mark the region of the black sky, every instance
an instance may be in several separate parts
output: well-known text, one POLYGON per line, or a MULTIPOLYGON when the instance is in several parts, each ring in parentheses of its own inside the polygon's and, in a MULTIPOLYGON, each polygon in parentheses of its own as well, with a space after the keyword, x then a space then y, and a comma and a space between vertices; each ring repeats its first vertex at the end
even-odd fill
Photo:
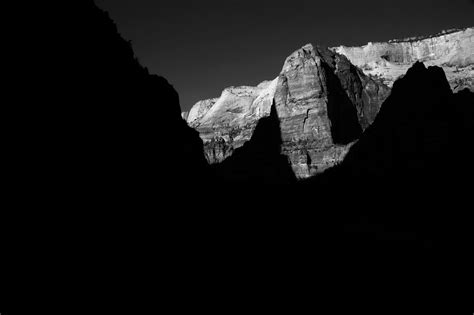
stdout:
POLYGON ((149 0, 95 0, 99 6, 110 13, 124 38, 132 41, 135 52, 141 63, 149 69, 151 73, 162 75, 175 87, 180 96, 181 108, 186 111, 198 100, 219 96, 224 87, 243 85, 255 85, 264 80, 275 78, 279 73, 286 57, 295 50, 307 43, 331 46, 342 45, 362 45, 370 41, 383 41, 411 36, 434 34, 444 29, 473 26, 474 14, 474 0, 398 0, 394 1, 372 0, 351 1, 285 0, 225 0, 175 1, 149 0))

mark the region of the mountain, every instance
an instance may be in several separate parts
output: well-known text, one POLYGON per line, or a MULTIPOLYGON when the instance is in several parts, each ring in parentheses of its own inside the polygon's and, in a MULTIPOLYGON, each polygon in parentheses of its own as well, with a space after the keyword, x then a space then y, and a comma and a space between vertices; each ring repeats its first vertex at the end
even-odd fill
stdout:
POLYGON ((351 203, 357 200, 362 208, 369 209, 374 208, 377 212, 376 216, 395 226, 409 224, 416 228, 421 234, 430 235, 433 241, 444 246, 451 256, 460 259, 472 245, 474 236, 469 225, 473 217, 472 212, 465 207, 472 193, 469 185, 465 185, 474 177, 474 152, 470 146, 474 135, 474 94, 467 89, 453 93, 442 67, 433 66, 427 67, 422 62, 416 62, 405 75, 394 82, 392 92, 383 104, 374 122, 366 129, 357 142, 352 145, 343 162, 319 176, 301 182, 312 190, 321 187, 332 187, 338 194, 352 192, 351 203))
POLYGON ((445 72, 451 89, 456 92, 466 88, 474 90, 473 49, 473 27, 461 30, 449 30, 433 36, 393 40, 386 43, 371 43, 362 47, 334 47, 329 49, 308 44, 294 52, 286 59, 279 75, 274 80, 264 81, 255 87, 247 86, 225 88, 220 97, 197 102, 189 112, 181 113, 190 126, 197 130, 204 143, 204 151, 209 164, 221 163, 251 139, 258 121, 270 114, 270 107, 274 102, 282 135, 281 153, 287 157, 296 178, 306 178, 319 173, 341 162, 354 142, 373 122, 396 79, 402 77, 415 61, 422 61, 428 65, 441 66, 445 72))
MULTIPOLYGON (((42 95, 55 86, 54 93, 48 96, 45 105, 40 106, 34 101, 25 101, 23 106, 9 106, 6 126, 11 135, 7 139, 7 153, 5 157, 11 164, 12 182, 18 182, 21 188, 25 183, 22 178, 31 177, 30 183, 38 181, 44 189, 50 186, 53 192, 58 182, 70 181, 82 189, 69 191, 73 193, 85 188, 116 193, 120 190, 135 191, 158 178, 167 184, 176 183, 186 174, 191 174, 190 178, 199 177, 207 166, 202 150, 202 141, 195 130, 189 127, 181 117, 178 93, 170 83, 162 77, 150 74, 148 70, 140 64, 133 51, 131 43, 121 37, 116 26, 107 13, 95 6, 94 1, 89 0, 80 5, 75 3, 71 12, 78 12, 68 18, 62 27, 66 33, 64 46, 67 54, 50 53, 52 61, 47 63, 48 75, 34 88, 40 91, 29 95, 42 95), (158 135, 172 133, 173 137, 160 137, 160 146, 155 145, 158 135), (173 169, 167 165, 184 165, 173 169), (156 125, 161 116, 163 121, 156 125), (172 156, 164 152, 173 152, 172 156)), ((69 185, 60 185, 65 189, 69 185)))
MULTIPOLYGON (((342 190, 351 171, 378 163, 389 152, 378 152, 379 142, 387 139, 386 146, 398 151, 399 170, 411 163, 413 141, 425 143, 431 158, 446 163, 429 163, 434 173, 448 165, 458 173, 473 160, 467 153, 472 141, 472 105, 471 92, 451 93, 439 69, 425 69, 420 65, 394 84, 393 92, 375 117, 382 99, 386 97, 387 88, 362 73, 343 56, 309 45, 291 55, 277 79, 255 88, 233 89, 222 99, 202 103, 200 115, 216 106, 216 116, 242 117, 223 109, 240 110, 237 94, 248 95, 246 106, 257 105, 250 137, 223 162, 207 168, 200 135, 180 117, 178 93, 166 79, 150 74, 135 58, 130 43, 122 39, 110 18, 90 1, 70 1, 74 9, 61 11, 68 24, 59 24, 68 36, 61 37, 61 50, 49 49, 53 60, 38 81, 34 72, 23 73, 22 94, 4 107, 4 206, 2 220, 2 303, 2 314, 31 314, 39 308, 60 314, 144 313, 158 308, 221 314, 223 310, 294 310, 299 306, 336 312, 399 313, 431 314, 445 304, 449 310, 461 304, 470 279, 472 243, 456 239, 458 231, 471 231, 470 222, 453 210, 456 199, 450 199, 438 224, 456 219, 467 226, 463 230, 456 225, 432 224, 432 230, 449 239, 449 251, 433 254, 430 241, 416 223, 429 221, 432 210, 424 199, 419 206, 399 192, 412 177, 406 177, 403 186, 386 188, 386 182, 371 182, 387 192, 383 199, 363 182, 352 182, 349 191, 342 190), (345 161, 337 168, 344 177, 326 171, 334 180, 333 185, 312 185, 312 181, 285 186, 260 185, 257 179, 294 181, 294 166, 288 162, 288 152, 316 160, 312 147, 347 149, 353 143, 345 161), (213 178, 233 178, 236 174, 252 183, 232 185, 213 178), (293 137, 308 140, 297 149, 293 137), (397 199, 401 205, 390 211, 397 199), (425 252, 430 254, 427 260, 420 259, 425 252), (364 162, 366 149, 371 160, 364 162), (446 292, 456 296, 451 302, 446 292), (366 210, 372 206, 375 216, 366 210), (18 308, 36 308, 18 312, 18 308)), ((454 181, 437 181, 438 187, 453 186, 454 181)), ((432 199, 439 207, 438 193, 432 199)))
POLYGON ((308 44, 297 50, 286 59, 279 76, 270 81, 265 81, 254 87, 246 86, 226 88, 220 97, 201 101, 194 105, 188 113, 183 113, 190 125, 197 130, 203 140, 206 157, 211 164, 222 162, 252 138, 256 126, 259 120, 270 115, 273 102, 280 124, 282 141, 281 151, 288 159, 295 175, 300 179, 319 173, 341 161, 351 144, 374 119, 383 101, 389 94, 389 88, 379 81, 366 75, 359 69, 351 64, 347 58, 328 49, 308 44))
MULTIPOLYGON (((343 163, 332 171, 324 175, 335 181, 352 179, 356 182, 377 183, 392 183, 405 182, 405 187, 419 183, 443 187, 444 183, 451 183, 455 188, 454 181, 468 180, 474 172, 472 162, 474 156, 471 149, 466 144, 471 142, 474 135, 473 123, 474 117, 474 94, 467 89, 454 94, 442 68, 434 66, 426 67, 422 62, 416 62, 403 77, 395 81, 391 94, 383 104, 379 113, 372 125, 365 131, 357 142, 352 146, 343 163), (343 176, 336 176, 337 172, 342 170, 343 176)), ((452 187, 444 187, 445 192, 452 187)))
POLYGON ((412 64, 419 60, 428 66, 438 66, 443 68, 452 90, 456 92, 466 88, 474 92, 474 27, 462 29, 453 29, 430 36, 393 40, 386 42, 369 42, 366 46, 356 47, 341 46, 330 49, 336 52, 345 55, 353 64, 361 68, 367 75, 381 78, 385 84, 391 87, 396 79, 405 74, 412 64))

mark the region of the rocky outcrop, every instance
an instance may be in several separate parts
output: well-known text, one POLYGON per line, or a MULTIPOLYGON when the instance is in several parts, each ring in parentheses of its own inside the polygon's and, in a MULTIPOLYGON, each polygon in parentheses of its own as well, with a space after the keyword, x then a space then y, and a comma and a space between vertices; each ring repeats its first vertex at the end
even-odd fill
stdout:
POLYGON ((356 47, 349 47, 343 46, 330 48, 336 52, 344 55, 355 65, 361 68, 365 74, 382 79, 384 83, 391 87, 396 79, 405 74, 410 67, 418 60, 429 66, 438 66, 443 68, 451 88, 455 92, 467 88, 474 92, 474 28, 467 28, 462 30, 449 30, 433 36, 425 37, 419 37, 375 43, 369 42, 366 46, 356 47))
POLYGON ((244 86, 238 87, 229 87, 224 90, 219 98, 200 101, 195 105, 191 109, 187 120, 190 125, 199 131, 200 135, 204 142, 206 158, 211 163, 221 162, 226 158, 231 155, 234 150, 240 147, 251 138, 256 125, 259 119, 270 115, 270 109, 278 80, 261 82, 257 87, 244 86))
POLYGON ((187 122, 198 131, 204 143, 206 157, 211 164, 221 162, 230 156, 239 148, 252 138, 255 127, 260 119, 269 116, 273 101, 279 121, 282 139, 281 151, 288 159, 296 176, 302 178, 318 173, 342 160, 350 145, 374 119, 382 102, 389 95, 389 88, 380 82, 367 76, 359 69, 353 66, 346 57, 326 49, 309 44, 296 51, 287 58, 279 76, 273 80, 263 82, 256 87, 245 86, 226 88, 219 98, 201 101, 194 105, 188 116, 187 122))
POLYGON ((276 107, 280 118, 283 142, 282 147, 283 153, 289 157, 296 175, 301 178, 316 174, 341 161, 347 152, 350 143, 358 138, 363 130, 372 122, 381 103, 389 93, 389 89, 382 84, 367 77, 358 69, 351 64, 344 56, 336 54, 324 48, 306 45, 289 56, 286 60, 278 80, 275 96, 276 107), (372 116, 371 111, 376 111, 372 116))

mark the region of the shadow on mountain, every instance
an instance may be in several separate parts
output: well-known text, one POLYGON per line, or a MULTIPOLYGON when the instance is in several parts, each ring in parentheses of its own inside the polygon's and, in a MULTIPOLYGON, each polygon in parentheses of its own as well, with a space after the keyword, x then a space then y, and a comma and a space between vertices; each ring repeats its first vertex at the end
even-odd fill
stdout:
POLYGON ((246 182, 256 184, 260 183, 275 184, 290 184, 296 182, 296 178, 286 156, 280 153, 282 141, 280 126, 280 122, 276 110, 275 104, 272 104, 270 114, 268 117, 261 118, 256 125, 252 138, 241 147, 236 149, 232 155, 221 163, 213 165, 213 169, 216 179, 235 183, 246 182))
POLYGON ((356 109, 349 98, 341 85, 341 82, 326 63, 322 63, 322 66, 325 72, 328 92, 328 105, 327 103, 328 116, 331 122, 331 133, 334 143, 339 144, 347 144, 359 138, 362 132, 362 129, 359 123, 356 109))
POLYGON ((435 184, 444 185, 443 180, 460 180, 472 172, 471 154, 466 145, 472 136, 472 93, 467 90, 457 94, 452 93, 443 70, 438 67, 427 67, 418 62, 409 69, 405 76, 395 82, 390 96, 384 103, 375 121, 352 147, 340 168, 348 178, 366 179, 370 178, 369 182, 384 180, 389 182, 404 181, 411 185, 422 184, 435 184))
POLYGON ((373 222, 379 222, 387 229, 414 231, 418 234, 417 238, 425 239, 445 250, 445 254, 458 258, 463 255, 472 237, 470 230, 466 223, 472 221, 472 214, 466 212, 463 204, 469 195, 469 183, 474 173, 473 155, 470 145, 473 135, 473 114, 474 94, 466 90, 453 95, 442 68, 436 67, 426 68, 422 63, 415 63, 404 76, 395 82, 391 94, 383 104, 379 113, 374 122, 351 148, 342 164, 304 183, 315 189, 322 187, 330 187, 335 195, 343 195, 349 200, 352 207, 358 205, 359 209, 358 214, 367 213, 373 222))

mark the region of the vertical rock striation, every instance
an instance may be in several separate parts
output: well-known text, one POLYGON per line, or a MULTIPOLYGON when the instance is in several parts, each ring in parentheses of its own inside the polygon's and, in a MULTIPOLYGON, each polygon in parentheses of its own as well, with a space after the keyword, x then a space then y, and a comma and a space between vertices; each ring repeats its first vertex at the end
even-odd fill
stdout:
POLYGON ((276 108, 281 121, 282 139, 282 151, 289 159, 296 175, 300 178, 311 176, 328 168, 341 161, 345 155, 350 145, 373 120, 382 102, 389 93, 389 89, 379 82, 367 77, 344 57, 328 50, 308 44, 296 51, 287 58, 280 74, 275 96, 276 108))

